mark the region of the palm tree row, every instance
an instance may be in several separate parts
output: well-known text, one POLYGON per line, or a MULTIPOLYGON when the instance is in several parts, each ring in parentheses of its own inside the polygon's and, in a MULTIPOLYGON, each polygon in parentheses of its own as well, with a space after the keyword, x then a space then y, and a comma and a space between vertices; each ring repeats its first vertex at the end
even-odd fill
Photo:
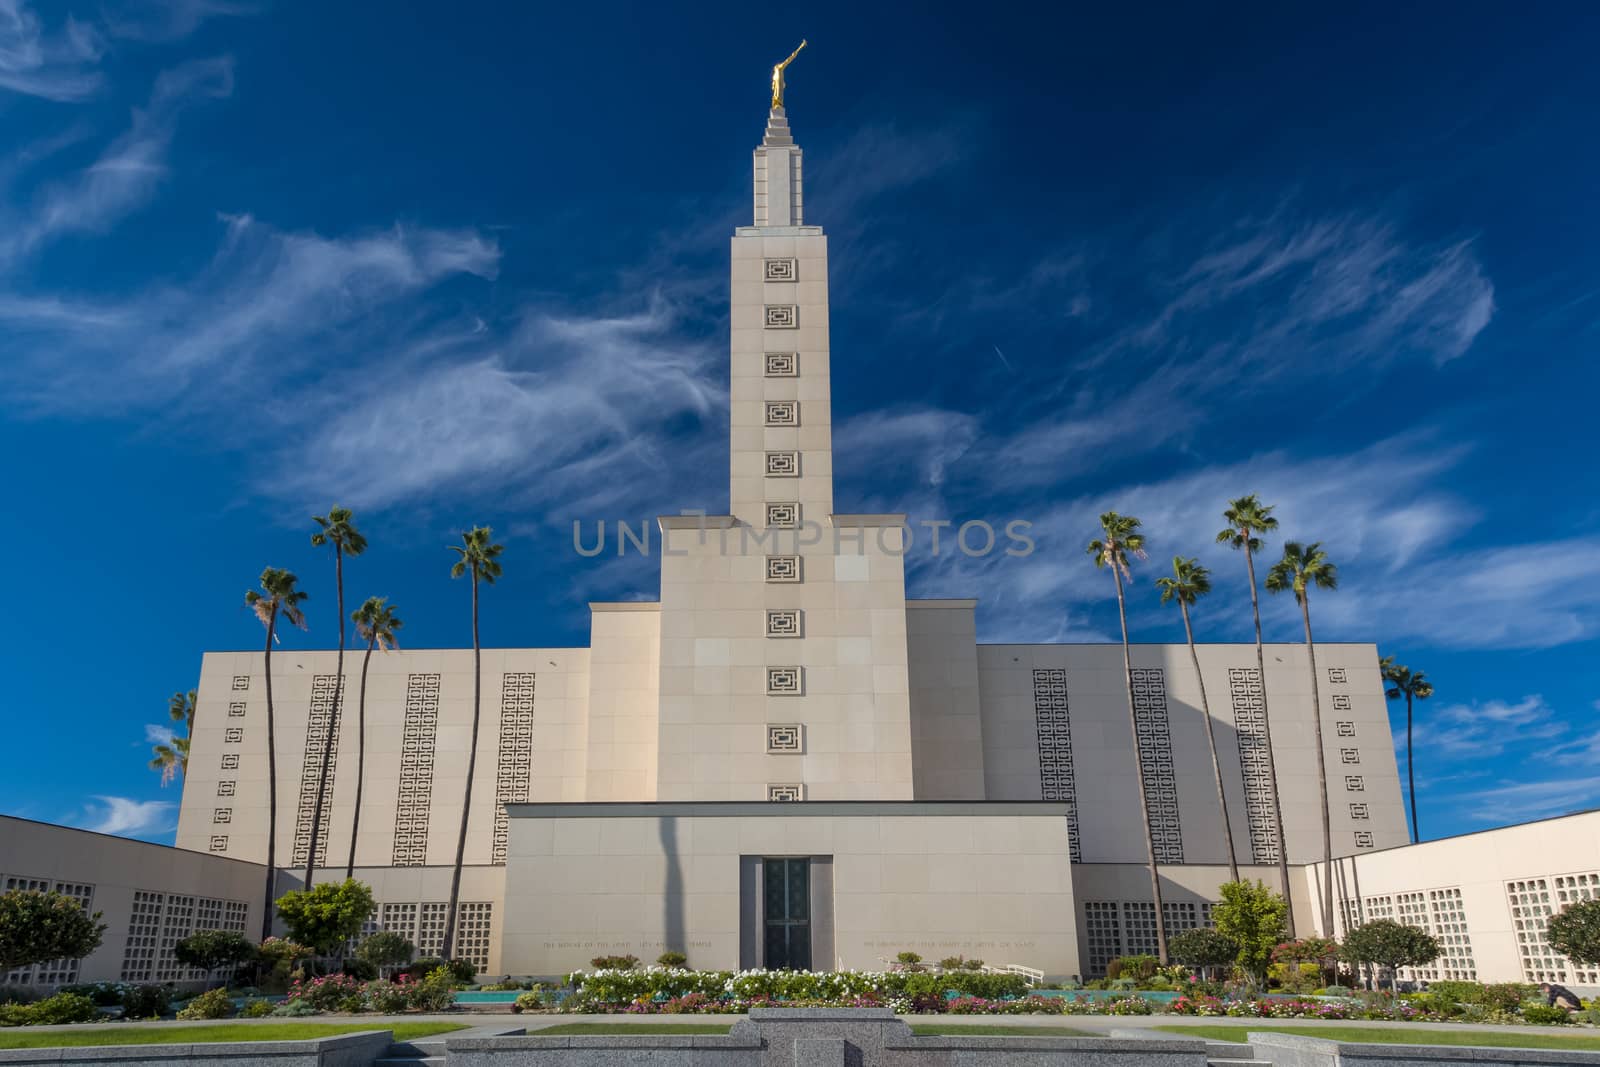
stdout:
MULTIPOLYGON (((1099 516, 1102 536, 1090 542, 1087 549, 1096 566, 1110 569, 1114 579, 1121 630, 1128 709, 1144 825, 1146 862, 1152 886, 1158 955, 1164 964, 1167 954, 1164 911, 1145 782, 1144 758, 1139 749, 1124 582, 1132 579, 1130 558, 1145 559, 1145 540, 1139 519, 1112 511, 1099 516)), ((1228 525, 1215 540, 1243 551, 1250 588, 1267 774, 1271 782, 1272 817, 1282 897, 1291 902, 1287 854, 1265 679, 1264 650, 1253 556, 1263 545, 1262 536, 1279 527, 1271 507, 1252 494, 1230 501, 1223 515, 1228 525)), ((1292 591, 1301 609, 1310 671, 1321 818, 1324 885, 1331 885, 1331 834, 1320 704, 1309 604, 1310 589, 1336 590, 1339 573, 1319 543, 1286 542, 1282 557, 1269 570, 1264 585, 1270 593, 1292 591)), ((1173 557, 1171 576, 1156 579, 1163 603, 1176 602, 1182 615, 1187 643, 1199 686, 1231 880, 1238 881, 1238 865, 1212 719, 1191 620, 1191 607, 1211 590, 1211 574, 1195 558, 1173 557)), ((1321 917, 1323 931, 1333 930, 1332 895, 1323 893, 1321 917)), ((1289 929, 1294 930, 1294 918, 1290 902, 1289 929)))
MULTIPOLYGON (((262 938, 270 936, 275 895, 277 816, 275 717, 271 662, 280 618, 306 630, 303 605, 309 594, 296 589, 298 578, 287 570, 269 567, 261 573, 260 589, 247 592, 245 601, 254 611, 266 630, 264 665, 268 762, 268 816, 265 895, 262 938)), ((443 958, 450 959, 454 946, 459 897, 481 719, 481 644, 479 636, 479 583, 492 584, 503 573, 498 558, 504 546, 492 542, 492 530, 479 526, 464 533, 462 546, 449 546, 459 555, 451 570, 453 578, 471 574, 474 681, 473 722, 462 814, 442 947, 443 958)), ((310 888, 318 858, 317 848, 327 797, 329 770, 343 712, 345 631, 343 559, 360 555, 368 548, 366 539, 355 527, 350 509, 334 506, 326 516, 312 516, 319 529, 311 537, 312 545, 334 547, 339 628, 335 691, 313 804, 308 853, 304 875, 305 886, 310 888)), ((356 781, 346 879, 354 876, 364 780, 367 680, 373 651, 394 649, 403 621, 386 598, 369 597, 349 616, 365 643, 358 700, 356 781)), ((188 719, 192 726, 194 693, 189 693, 188 719)), ((179 696, 173 697, 175 719, 179 696)), ((182 751, 186 762, 187 738, 182 751)))

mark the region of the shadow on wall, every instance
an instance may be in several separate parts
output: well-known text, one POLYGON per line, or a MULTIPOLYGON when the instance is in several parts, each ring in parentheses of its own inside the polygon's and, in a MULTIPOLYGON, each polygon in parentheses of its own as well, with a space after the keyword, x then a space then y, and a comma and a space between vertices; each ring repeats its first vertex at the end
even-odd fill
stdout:
POLYGON ((684 888, 680 853, 677 843, 678 828, 676 816, 665 816, 658 819, 659 837, 666 863, 662 925, 665 945, 662 951, 687 952, 684 888))

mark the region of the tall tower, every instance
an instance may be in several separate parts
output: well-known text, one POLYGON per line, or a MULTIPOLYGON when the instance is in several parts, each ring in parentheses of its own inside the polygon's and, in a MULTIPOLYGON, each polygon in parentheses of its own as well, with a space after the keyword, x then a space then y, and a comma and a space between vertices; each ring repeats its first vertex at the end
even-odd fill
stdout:
POLYGON ((757 527, 795 526, 804 518, 821 522, 833 511, 826 236, 820 227, 803 225, 802 151, 793 140, 783 107, 771 111, 762 144, 754 150, 754 225, 738 228, 732 242, 731 309, 731 404, 730 511, 739 520, 757 527))
POLYGON ((733 800, 912 799, 912 766, 901 516, 837 515, 833 508, 826 237, 819 226, 804 226, 801 157, 782 106, 775 103, 754 156, 753 225, 737 228, 731 242, 730 515, 701 518, 663 517, 660 671, 656 793, 659 800, 733 800))

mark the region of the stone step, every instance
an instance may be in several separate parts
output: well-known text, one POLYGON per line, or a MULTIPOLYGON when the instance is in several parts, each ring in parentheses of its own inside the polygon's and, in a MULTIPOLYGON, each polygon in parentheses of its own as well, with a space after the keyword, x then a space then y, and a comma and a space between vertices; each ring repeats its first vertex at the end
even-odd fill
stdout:
POLYGON ((1250 1058, 1225 1058, 1208 1055, 1208 1067, 1271 1067, 1271 1061, 1261 1060, 1250 1058))
POLYGON ((435 1055, 431 1056, 386 1056, 377 1058, 374 1062, 375 1067, 444 1067, 446 1060, 445 1055, 435 1055))

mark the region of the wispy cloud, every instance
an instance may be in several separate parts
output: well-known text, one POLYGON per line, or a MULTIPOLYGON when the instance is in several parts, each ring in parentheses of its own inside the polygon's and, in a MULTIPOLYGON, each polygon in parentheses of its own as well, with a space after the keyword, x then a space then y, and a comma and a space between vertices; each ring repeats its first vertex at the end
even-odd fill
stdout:
POLYGON ((101 233, 149 201, 167 174, 166 157, 179 115, 186 106, 199 99, 229 97, 233 87, 232 59, 220 57, 188 63, 159 75, 146 108, 135 113, 130 129, 111 143, 91 165, 69 178, 52 182, 37 194, 34 205, 12 226, 12 236, 0 240, 0 266, 66 234, 101 233))
POLYGON ((1600 778, 1590 775, 1572 779, 1556 779, 1532 782, 1504 782, 1485 788, 1458 793, 1452 800, 1473 817, 1492 825, 1504 825, 1515 822, 1554 817, 1600 806, 1600 778))
MULTIPOLYGON (((118 300, 0 295, 0 320, 21 343, 22 358, 0 375, 0 387, 35 410, 107 414, 153 404, 184 393, 204 374, 205 392, 194 397, 199 413, 214 413, 242 400, 259 401, 266 384, 309 372, 298 384, 306 393, 281 409, 271 403, 257 414, 289 419, 326 392, 323 376, 354 348, 364 357, 382 361, 397 329, 405 340, 418 323, 399 302, 455 276, 493 277, 498 269, 499 247, 477 232, 411 227, 333 237, 281 231, 244 216, 225 219, 226 237, 216 257, 197 278, 118 300), (383 309, 398 311, 395 318, 373 319, 383 309)), ((346 385, 368 391, 351 378, 346 385)))
POLYGON ((145 742, 152 745, 163 744, 170 744, 176 736, 168 724, 145 724, 144 729, 145 742))
POLYGON ((168 833, 175 827, 174 819, 176 803, 168 801, 141 801, 123 797, 101 795, 95 797, 77 822, 83 829, 124 837, 147 838, 168 833))
POLYGON ((101 87, 104 78, 95 66, 105 49, 99 34, 92 26, 69 15, 58 30, 46 32, 39 17, 21 0, 0 0, 0 89, 59 102, 77 101, 92 95, 101 87))

